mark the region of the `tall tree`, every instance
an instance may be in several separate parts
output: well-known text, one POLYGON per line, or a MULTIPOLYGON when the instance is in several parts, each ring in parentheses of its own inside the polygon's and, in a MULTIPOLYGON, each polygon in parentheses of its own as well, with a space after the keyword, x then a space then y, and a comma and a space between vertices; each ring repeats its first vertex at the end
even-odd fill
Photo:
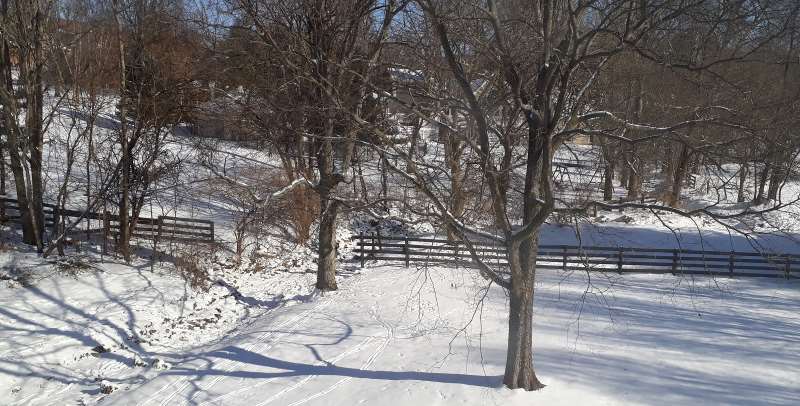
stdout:
POLYGON ((317 288, 321 290, 336 290, 336 225, 342 202, 348 200, 346 184, 352 182, 351 168, 360 131, 351 116, 367 117, 376 113, 370 91, 366 84, 379 76, 378 61, 392 21, 404 3, 392 0, 384 2, 372 0, 347 1, 341 0, 298 0, 285 2, 246 0, 237 0, 232 3, 245 14, 240 18, 266 46, 268 60, 256 62, 266 66, 260 84, 266 92, 256 94, 254 102, 256 109, 248 108, 252 121, 267 134, 273 136, 269 141, 281 154, 283 163, 297 162, 289 172, 289 184, 310 186, 318 198, 320 224, 318 233, 317 288), (281 122, 275 118, 286 112, 293 117, 276 129, 266 127, 281 122), (289 100, 280 96, 286 93, 298 96, 289 100), (280 89, 273 88, 274 84, 280 84, 280 89), (306 180, 297 184, 296 179, 306 180))
POLYGON ((53 0, 12 1, 5 0, 2 4, 2 20, 0 24, 3 40, 0 68, 0 102, 3 106, 3 120, 6 132, 7 144, 17 197, 19 202, 24 241, 42 251, 44 240, 43 188, 42 177, 42 153, 44 142, 44 87, 43 74, 49 55, 47 51, 52 14, 53 0), (19 86, 22 103, 14 86, 12 75, 13 66, 17 69, 19 86), (19 126, 19 118, 24 116, 24 126, 19 126), (16 57, 16 62, 11 57, 16 57))
MULTIPOLYGON (((488 191, 486 198, 491 202, 491 230, 466 224, 454 216, 447 203, 448 197, 433 185, 443 169, 411 157, 404 145, 394 148, 395 155, 407 161, 404 168, 392 167, 428 197, 435 217, 463 242, 483 275, 509 292, 508 348, 504 383, 510 388, 537 389, 543 387, 533 368, 533 303, 539 230, 556 206, 552 168, 554 154, 560 145, 578 135, 607 138, 627 147, 633 182, 628 191, 635 196, 640 195, 644 146, 658 141, 671 144, 676 152, 685 146, 701 150, 720 148, 730 140, 699 139, 689 144, 685 130, 725 128, 732 132, 747 132, 732 119, 731 109, 721 104, 710 104, 704 99, 686 99, 690 104, 682 108, 693 113, 649 119, 644 113, 642 98, 647 90, 641 81, 634 82, 627 115, 604 109, 605 105, 591 98, 594 89, 609 73, 609 61, 635 58, 643 63, 685 72, 708 72, 709 77, 720 76, 718 67, 751 57, 754 51, 784 34, 783 14, 785 10, 779 2, 769 5, 778 17, 768 23, 760 20, 764 13, 748 9, 747 26, 736 41, 699 59, 690 46, 671 47, 670 39, 677 27, 702 26, 705 37, 715 38, 721 30, 729 29, 728 18, 719 9, 730 5, 711 2, 658 1, 577 1, 541 0, 532 2, 488 0, 484 1, 420 0, 410 14, 420 10, 424 13, 407 17, 423 19, 422 25, 431 27, 448 71, 457 86, 451 102, 475 123, 474 137, 461 136, 470 146, 471 159, 477 160, 488 191), (472 246, 471 239, 490 240, 505 246, 508 268, 503 271, 484 262, 472 246), (480 96, 490 85, 496 93, 506 95, 506 103, 486 104, 480 96), (504 108, 515 114, 514 125, 504 126, 497 122, 504 108)), ((426 117, 427 122, 448 125, 435 117, 426 117)), ((375 130, 390 145, 391 135, 375 130)), ((406 102, 408 109, 415 110, 415 105, 406 102)))

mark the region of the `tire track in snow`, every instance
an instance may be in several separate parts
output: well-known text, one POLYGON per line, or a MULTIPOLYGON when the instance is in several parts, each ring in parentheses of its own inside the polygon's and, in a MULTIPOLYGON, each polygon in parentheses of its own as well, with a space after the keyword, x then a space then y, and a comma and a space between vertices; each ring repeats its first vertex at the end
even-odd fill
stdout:
MULTIPOLYGON (((387 331, 386 338, 361 366, 361 370, 368 368, 381 353, 383 353, 394 335, 393 328, 388 324, 384 322, 377 316, 374 307, 369 312, 372 318, 382 324, 387 331)), ((267 378, 254 385, 239 388, 212 399, 200 403, 199 406, 219 405, 218 402, 239 394, 243 392, 250 392, 270 383, 278 378, 267 378)), ((284 394, 301 387, 310 380, 319 375, 311 375, 292 386, 281 391, 264 401, 255 406, 263 406, 275 400, 284 394)), ((363 342, 346 350, 332 359, 331 363, 339 361, 345 357, 354 353, 362 351, 360 349, 372 341, 376 338, 371 336, 363 342), (357 347, 357 351, 352 350, 357 347)), ((368 279, 371 283, 379 282, 398 279, 398 275, 390 275, 387 277, 383 277, 368 279)), ((360 289, 367 279, 360 279, 347 291, 351 293, 360 289)), ((348 377, 337 382, 324 393, 330 392, 340 385, 349 381, 353 377, 348 377)), ((310 399, 298 401, 302 403, 317 397, 313 395, 310 399)), ((322 365, 318 361, 315 365, 322 365)))
MULTIPOLYGON (((268 350, 280 342, 280 340, 294 331, 299 327, 299 323, 318 310, 325 308, 337 298, 342 298, 347 296, 335 296, 330 299, 319 304, 285 322, 279 324, 273 329, 280 329, 290 325, 292 331, 286 332, 274 341, 266 345, 260 341, 274 337, 276 334, 274 330, 272 332, 266 333, 256 338, 256 342, 246 347, 246 350, 255 352, 268 350)), ((143 402, 137 405, 144 406, 156 401, 160 393, 171 387, 181 385, 159 403, 159 406, 167 406, 173 398, 191 384, 188 377, 182 377, 182 378, 164 385, 158 390, 152 394, 143 402)), ((354 282, 348 289, 350 292, 357 291, 364 284, 368 281, 368 278, 358 278, 354 282)), ((227 365, 226 372, 233 370, 233 366, 242 363, 235 360, 226 360, 220 365, 227 365)), ((390 274, 387 276, 369 280, 371 283, 392 279, 398 279, 398 275, 390 274)), ((207 386, 204 390, 209 390, 214 384, 227 377, 223 376, 217 376, 211 385, 207 386)), ((208 405, 208 401, 203 403, 208 405)), ((189 399, 194 398, 195 394, 189 399)))
MULTIPOLYGON (((261 380, 257 384, 236 389, 218 397, 201 403, 197 406, 204 406, 216 404, 220 401, 243 392, 249 392, 261 387, 275 380, 277 378, 274 377, 261 380)), ((359 352, 366 346, 372 342, 375 338, 373 337, 367 337, 366 339, 352 347, 350 347, 327 362, 332 364, 339 361, 348 356, 359 352)), ((294 387, 289 387, 274 395, 266 401, 259 404, 258 406, 265 404, 294 389, 294 387)), ((313 365, 323 365, 323 362, 318 361, 313 365)), ((314 375, 304 378, 305 381, 317 375, 314 375)), ((293 385, 297 387, 302 386, 298 384, 293 385)))
MULTIPOLYGON (((272 331, 264 333, 255 338, 254 342, 244 348, 246 350, 251 351, 264 345, 263 340, 268 340, 278 335, 277 330, 282 329, 288 326, 291 329, 295 329, 306 318, 314 312, 327 306, 329 302, 321 302, 315 306, 275 326, 272 331)), ((163 398, 158 404, 162 406, 168 405, 172 399, 190 385, 190 377, 182 377, 182 378, 166 384, 147 398, 144 402, 140 403, 140 406, 146 405, 158 400, 162 392, 172 387, 178 387, 163 398)), ((234 360, 226 360, 219 365, 226 372, 230 372, 236 364, 241 362, 234 360)), ((266 345, 270 347, 278 341, 276 341, 266 345)))
MULTIPOLYGON (((303 313, 303 317, 295 323, 291 324, 288 330, 277 334, 272 330, 265 339, 273 338, 273 340, 267 343, 261 342, 262 338, 258 338, 254 345, 245 348, 246 350, 260 354, 267 352, 273 347, 298 330, 301 326, 301 321, 307 319, 311 314, 328 306, 328 302, 324 305, 320 304, 309 310, 303 313)), ((209 390, 221 381, 230 377, 220 374, 203 387, 202 383, 198 385, 200 390, 190 396, 188 400, 194 399, 200 392, 209 390)), ((226 360, 228 366, 224 372, 229 372, 233 370, 236 365, 242 364, 242 362, 237 360, 226 360)), ((278 326, 280 329, 282 326, 278 326)))
MULTIPOLYGON (((375 315, 374 311, 369 312, 374 319, 382 324, 386 329, 387 333, 385 339, 381 344, 360 367, 359 370, 364 370, 370 367, 374 362, 386 349, 394 337, 394 328, 375 315)), ((297 406, 328 394, 353 379, 353 376, 348 376, 341 379, 325 389, 307 397, 290 404, 289 406, 297 406)), ((262 403, 257 406, 262 406, 267 403, 262 403)))
MULTIPOLYGON (((319 374, 312 374, 314 375, 309 375, 292 385, 280 391, 264 401, 255 406, 263 406, 279 398, 285 394, 303 386, 312 379, 319 376, 319 374)), ((350 355, 360 352, 364 346, 374 340, 374 337, 368 337, 360 343, 350 348, 328 361, 328 363, 333 364, 350 355)), ((321 365, 324 363, 319 361, 313 365, 321 365)))

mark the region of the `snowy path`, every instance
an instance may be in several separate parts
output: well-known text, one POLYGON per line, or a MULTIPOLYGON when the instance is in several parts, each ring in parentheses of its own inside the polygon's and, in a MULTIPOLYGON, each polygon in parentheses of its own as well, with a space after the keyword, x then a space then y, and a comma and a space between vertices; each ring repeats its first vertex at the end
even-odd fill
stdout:
POLYGON ((549 274, 539 283, 535 345, 537 370, 548 388, 533 394, 499 388, 504 359, 505 320, 503 291, 491 289, 482 308, 475 305, 484 295, 481 281, 465 270, 433 269, 427 272, 377 266, 346 282, 340 291, 310 302, 275 310, 223 342, 190 355, 145 384, 117 391, 102 402, 124 405, 335 405, 376 404, 382 406, 414 404, 426 405, 477 404, 495 405, 554 404, 793 404, 800 396, 800 316, 796 310, 800 295, 798 282, 751 280, 677 280, 671 277, 633 276, 615 281, 573 275, 568 281, 549 274))

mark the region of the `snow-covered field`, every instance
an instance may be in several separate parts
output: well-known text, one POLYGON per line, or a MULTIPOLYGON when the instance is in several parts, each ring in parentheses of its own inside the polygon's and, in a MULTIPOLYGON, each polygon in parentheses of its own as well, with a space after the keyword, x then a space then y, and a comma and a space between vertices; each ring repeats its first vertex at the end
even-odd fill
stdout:
POLYGON ((3 404, 224 405, 342 405, 365 404, 395 405, 662 404, 795 404, 800 395, 800 318, 800 281, 753 279, 677 279, 671 276, 630 276, 610 278, 595 274, 540 274, 536 292, 535 361, 537 372, 547 387, 533 394, 501 388, 505 357, 506 295, 496 287, 486 290, 486 282, 470 270, 449 268, 420 269, 368 263, 366 268, 349 272, 339 291, 321 296, 309 294, 313 275, 269 271, 259 274, 241 274, 231 281, 241 294, 232 295, 232 289, 217 285, 207 294, 192 293, 178 276, 151 272, 144 266, 102 265, 103 272, 87 269, 74 276, 56 275, 40 280, 32 288, 0 288, 0 392, 3 404))

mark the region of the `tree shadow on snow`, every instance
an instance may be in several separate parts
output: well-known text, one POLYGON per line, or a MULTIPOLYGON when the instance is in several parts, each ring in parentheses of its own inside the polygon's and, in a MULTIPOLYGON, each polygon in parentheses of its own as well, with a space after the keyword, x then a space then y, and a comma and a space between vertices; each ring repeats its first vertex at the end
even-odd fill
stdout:
POLYGON ((423 381, 427 382, 459 384, 490 388, 499 386, 502 377, 452 373, 438 373, 414 371, 398 371, 372 370, 338 366, 332 363, 323 361, 325 365, 318 365, 281 360, 257 353, 235 346, 228 346, 204 354, 199 357, 217 363, 229 360, 239 362, 256 367, 276 369, 276 372, 242 370, 230 371, 210 367, 206 369, 198 370, 193 368, 184 370, 174 368, 164 374, 171 375, 182 375, 200 378, 207 376, 222 376, 238 378, 259 379, 305 376, 331 376, 350 377, 360 379, 394 381, 423 381))

